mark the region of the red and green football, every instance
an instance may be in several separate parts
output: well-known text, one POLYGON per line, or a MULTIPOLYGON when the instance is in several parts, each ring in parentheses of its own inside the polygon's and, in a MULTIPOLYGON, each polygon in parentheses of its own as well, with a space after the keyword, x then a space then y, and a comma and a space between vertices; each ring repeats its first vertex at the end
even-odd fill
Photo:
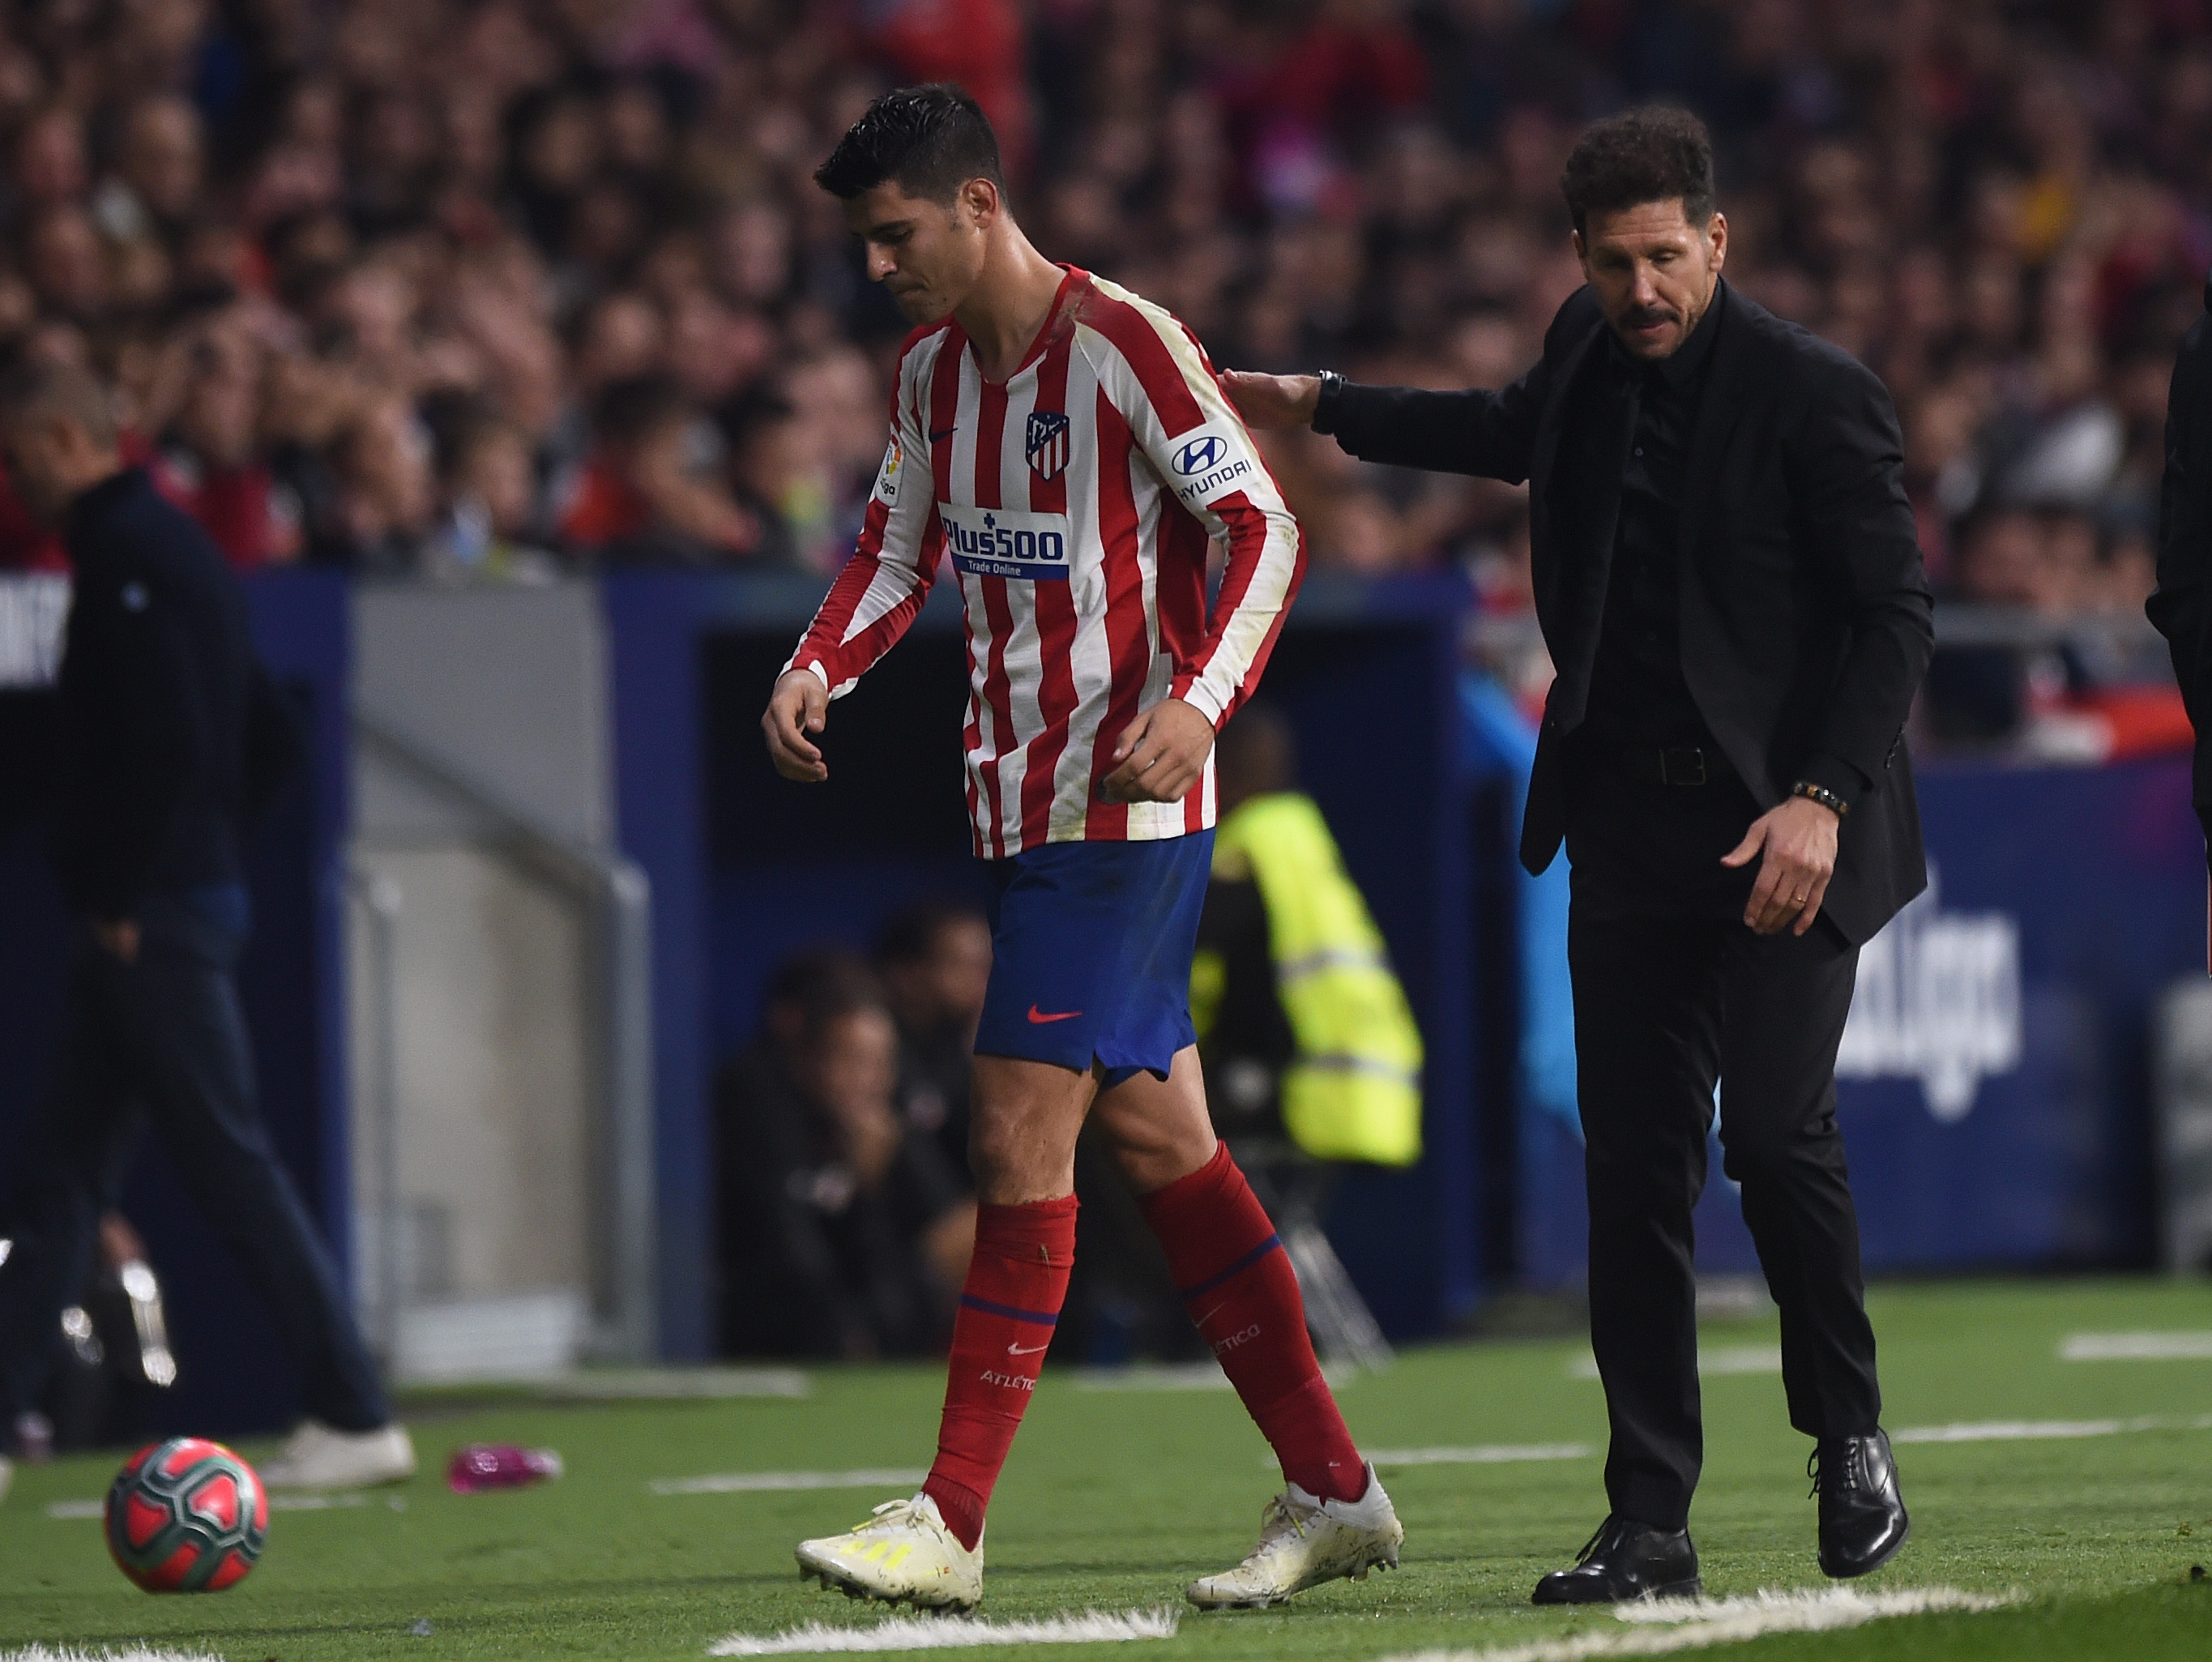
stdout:
POLYGON ((246 1461, 222 1445, 199 1439, 177 1438, 142 1449, 122 1467, 108 1493, 105 1510, 106 1535, 112 1555, 128 1578, 149 1592, 215 1592, 234 1585, 249 1573, 264 1549, 268 1516, 268 1499, 258 1476, 246 1461))

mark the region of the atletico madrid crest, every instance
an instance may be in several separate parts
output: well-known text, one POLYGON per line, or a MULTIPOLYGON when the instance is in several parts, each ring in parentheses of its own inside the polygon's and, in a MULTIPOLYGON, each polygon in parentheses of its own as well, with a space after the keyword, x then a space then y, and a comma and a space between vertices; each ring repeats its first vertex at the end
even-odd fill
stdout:
POLYGON ((1048 482, 1061 474, 1070 460, 1069 420, 1065 412, 1032 411, 1026 419, 1025 453, 1029 465, 1039 479, 1048 482))

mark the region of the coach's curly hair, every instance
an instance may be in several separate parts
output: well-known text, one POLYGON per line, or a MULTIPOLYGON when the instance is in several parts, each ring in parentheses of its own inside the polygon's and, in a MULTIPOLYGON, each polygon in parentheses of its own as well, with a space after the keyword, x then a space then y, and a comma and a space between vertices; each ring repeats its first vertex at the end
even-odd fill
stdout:
POLYGON ((1577 232, 1587 234, 1587 216, 1680 198, 1688 222, 1701 228, 1714 213, 1717 203, 1711 140, 1705 123, 1689 111, 1668 106, 1636 108, 1594 125, 1581 136, 1568 159, 1559 183, 1577 232))

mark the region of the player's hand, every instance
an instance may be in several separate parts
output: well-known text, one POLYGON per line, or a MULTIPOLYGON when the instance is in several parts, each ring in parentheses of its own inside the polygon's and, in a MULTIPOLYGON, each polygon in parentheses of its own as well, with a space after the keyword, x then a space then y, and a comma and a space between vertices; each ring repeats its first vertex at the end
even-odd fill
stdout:
POLYGON ((1319 377, 1309 375, 1280 375, 1229 369, 1218 377, 1221 389, 1249 427, 1264 430, 1278 430, 1311 426, 1322 387, 1319 377))
POLYGON ((1764 858, 1747 907, 1745 923, 1759 934, 1777 934, 1795 918, 1794 934, 1802 936, 1816 919, 1834 869, 1840 818, 1833 810, 1803 797, 1793 797, 1756 819, 1738 847, 1723 859, 1723 865, 1740 868, 1757 855, 1764 858))
POLYGON ((762 722, 770 757, 778 772, 788 779, 814 783, 826 780, 830 774, 819 748, 806 735, 823 731, 830 697, 820 679, 811 669, 800 668, 787 672, 776 683, 762 722))
POLYGON ((1102 782, 1101 791, 1107 801, 1121 802, 1179 801, 1200 778, 1215 737, 1213 724, 1194 706, 1180 699, 1168 697, 1140 714, 1122 733, 1109 758, 1115 766, 1102 782))

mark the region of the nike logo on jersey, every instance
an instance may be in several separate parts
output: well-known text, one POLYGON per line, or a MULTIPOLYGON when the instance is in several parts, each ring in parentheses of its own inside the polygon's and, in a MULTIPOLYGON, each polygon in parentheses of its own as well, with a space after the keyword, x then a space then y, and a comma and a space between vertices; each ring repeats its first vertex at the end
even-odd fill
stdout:
POLYGON ((1033 1347, 1024 1347, 1011 1344, 1006 1348, 1008 1355, 1017 1356, 1040 1353, 1048 1348, 1048 1343, 1033 1347))
POLYGON ((929 431, 928 437, 931 442, 935 443, 953 436, 957 430, 957 424, 941 430, 929 431))
POLYGON ((1056 1013, 1042 1013, 1034 1002, 1027 1014, 1027 1019, 1032 1025, 1044 1025, 1076 1018, 1084 1013, 1080 1010, 1056 1013))

